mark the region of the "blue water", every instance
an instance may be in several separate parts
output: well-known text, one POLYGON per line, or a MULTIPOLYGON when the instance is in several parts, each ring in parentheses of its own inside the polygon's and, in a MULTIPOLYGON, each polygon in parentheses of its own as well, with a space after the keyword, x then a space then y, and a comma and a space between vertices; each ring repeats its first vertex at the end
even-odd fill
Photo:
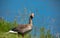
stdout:
POLYGON ((17 21, 19 24, 27 24, 29 20, 29 14, 33 12, 36 15, 34 16, 33 23, 34 26, 41 27, 44 26, 46 29, 51 29, 52 34, 53 32, 56 33, 56 32, 59 32, 60 33, 60 1, 59 0, 56 0, 54 1, 54 0, 0 0, 0 16, 2 16, 7 21, 13 22, 16 16, 19 16, 19 17, 17 17, 17 21), (26 10, 25 11, 27 14, 24 13, 24 10, 26 8, 26 10), (25 18, 24 18, 24 15, 25 15, 25 18), (25 14, 23 15, 23 14, 25 14), (26 20, 25 19, 26 18, 26 20), (20 15, 20 16, 19 15, 20 15), (22 20, 22 21, 21 21, 22 20))

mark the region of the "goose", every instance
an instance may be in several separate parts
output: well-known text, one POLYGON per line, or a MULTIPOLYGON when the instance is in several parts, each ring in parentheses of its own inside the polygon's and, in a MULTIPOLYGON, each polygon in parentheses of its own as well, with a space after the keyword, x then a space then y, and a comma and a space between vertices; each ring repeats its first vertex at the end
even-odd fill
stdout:
POLYGON ((29 20, 29 23, 27 24, 20 24, 16 27, 9 31, 11 33, 18 33, 18 36, 20 33, 23 37, 24 38, 24 35, 32 30, 32 25, 33 27, 32 20, 34 16, 34 13, 31 13, 29 20))

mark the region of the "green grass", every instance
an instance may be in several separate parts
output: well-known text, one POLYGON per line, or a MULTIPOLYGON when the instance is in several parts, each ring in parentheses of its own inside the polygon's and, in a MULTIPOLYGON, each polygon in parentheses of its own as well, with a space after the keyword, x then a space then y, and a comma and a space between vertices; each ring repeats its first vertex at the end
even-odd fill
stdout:
POLYGON ((3 33, 0 33, 0 38, 17 38, 17 34, 12 34, 8 33, 10 34, 5 33, 1 32, 3 33))
MULTIPOLYGON (((5 32, 0 32, 0 38, 21 38, 23 37, 21 35, 18 37, 18 34, 7 33, 5 32)), ((24 38, 29 38, 30 37, 28 33, 27 36, 26 34, 24 38)))
MULTIPOLYGON (((18 38, 18 35, 17 34, 13 34, 9 33, 7 34, 6 32, 13 28, 17 26, 17 22, 15 21, 11 22, 5 21, 5 20, 1 18, 0 21, 0 38, 18 38)), ((28 38, 28 35, 25 35, 25 38, 28 38)), ((19 38, 22 38, 21 34, 19 38)))
MULTIPOLYGON (((5 33, 8 31, 13 28, 16 27, 18 25, 16 21, 10 22, 4 20, 4 19, 0 19, 0 38, 18 38, 18 34, 5 33)), ((50 29, 45 32, 46 29, 44 27, 40 28, 40 35, 39 35, 39 38, 47 38, 48 35, 48 38, 51 38, 52 34, 51 34, 50 29)), ((25 37, 24 38, 31 38, 32 37, 32 38, 35 38, 38 37, 38 36, 34 36, 34 35, 32 35, 32 33, 29 33, 25 35, 25 37)), ((20 35, 19 38, 22 38, 22 36, 20 35)), ((34 33, 35 33, 35 30, 34 33)), ((37 30, 36 30, 37 31, 37 30)), ((38 33, 38 32, 37 32, 38 33)))

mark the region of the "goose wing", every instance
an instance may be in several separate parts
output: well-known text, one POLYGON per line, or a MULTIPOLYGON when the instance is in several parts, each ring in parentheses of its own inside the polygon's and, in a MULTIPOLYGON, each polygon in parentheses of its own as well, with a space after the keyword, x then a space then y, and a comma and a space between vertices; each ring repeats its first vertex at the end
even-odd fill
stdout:
POLYGON ((18 25, 18 27, 15 27, 14 30, 18 32, 23 33, 27 31, 31 30, 31 27, 27 25, 18 25))

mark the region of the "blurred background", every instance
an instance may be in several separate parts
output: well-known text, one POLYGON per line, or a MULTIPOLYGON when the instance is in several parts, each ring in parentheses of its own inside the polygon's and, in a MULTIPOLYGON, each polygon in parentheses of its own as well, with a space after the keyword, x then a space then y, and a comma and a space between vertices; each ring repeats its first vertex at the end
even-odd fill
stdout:
POLYGON ((0 37, 3 38, 9 38, 7 37, 11 38, 16 38, 17 35, 13 34, 8 34, 8 36, 4 33, 8 31, 19 24, 27 24, 29 21, 29 15, 32 13, 36 14, 35 15, 33 19, 33 30, 24 37, 27 38, 60 38, 60 0, 0 0, 0 37), (11 36, 12 36, 13 37, 11 37, 11 36))

